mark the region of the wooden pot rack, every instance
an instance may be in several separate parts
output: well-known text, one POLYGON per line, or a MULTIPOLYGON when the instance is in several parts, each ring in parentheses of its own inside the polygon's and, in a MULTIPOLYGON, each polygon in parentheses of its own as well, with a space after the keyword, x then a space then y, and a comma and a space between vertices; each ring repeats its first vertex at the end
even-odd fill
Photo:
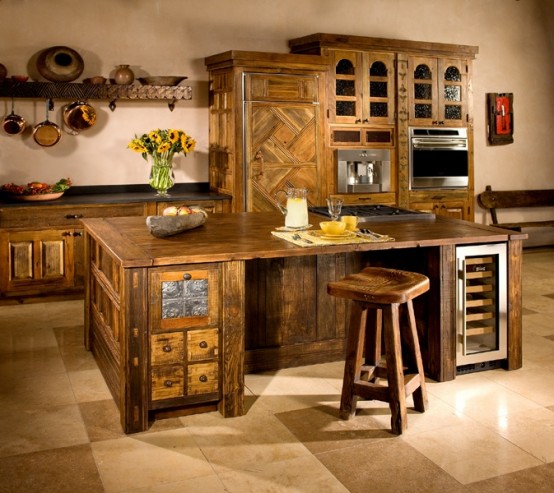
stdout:
POLYGON ((132 85, 102 84, 35 82, 18 82, 7 79, 0 83, 0 97, 17 98, 48 99, 66 99, 85 100, 94 99, 110 101, 109 107, 114 112, 117 100, 169 100, 168 106, 172 112, 178 100, 192 100, 192 88, 188 86, 170 86, 132 85))

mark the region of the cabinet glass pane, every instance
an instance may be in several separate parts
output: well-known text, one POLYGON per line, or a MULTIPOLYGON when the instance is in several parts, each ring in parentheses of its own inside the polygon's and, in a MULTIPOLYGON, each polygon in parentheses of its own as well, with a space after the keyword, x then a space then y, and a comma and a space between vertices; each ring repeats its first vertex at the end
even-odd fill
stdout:
POLYGON ((336 95, 341 96, 355 96, 355 82, 352 80, 342 80, 338 79, 340 80, 336 80, 336 95))
POLYGON ((370 81, 370 96, 373 97, 381 97, 386 98, 387 96, 387 82, 370 81))
POLYGON ((386 103, 376 103, 372 102, 371 104, 370 102, 370 116, 373 117, 387 117, 388 115, 388 104, 386 103))
POLYGON ((415 117, 418 118, 432 118, 432 105, 428 104, 415 104, 415 117))
POLYGON ((414 93, 415 99, 422 99, 431 100, 432 98, 432 85, 430 84, 414 84, 414 93))
POLYGON ((162 282, 162 319, 204 316, 208 315, 208 279, 201 279, 197 280, 169 281, 162 282))
POLYGON ((423 64, 419 64, 414 71, 414 79, 423 80, 431 80, 432 78, 432 73, 430 69, 427 65, 423 64))
POLYGON ((350 60, 346 59, 342 59, 337 63, 336 68, 336 74, 341 75, 355 75, 355 70, 354 66, 350 60))
POLYGON ((336 104, 336 115, 339 116, 355 116, 356 114, 355 102, 343 101, 337 101, 336 104))
POLYGON ((445 113, 444 118, 450 120, 461 120, 462 118, 461 106, 453 105, 449 105, 445 107, 445 113))
POLYGON ((451 66, 446 69, 444 76, 444 79, 447 81, 457 82, 461 82, 461 76, 460 72, 457 67, 453 66, 451 66))
POLYGON ((387 70, 386 66, 383 62, 377 61, 372 64, 370 68, 370 76, 385 77, 387 77, 387 70))
POLYGON ((461 102, 461 87, 459 86, 445 86, 444 91, 444 98, 446 101, 461 102))

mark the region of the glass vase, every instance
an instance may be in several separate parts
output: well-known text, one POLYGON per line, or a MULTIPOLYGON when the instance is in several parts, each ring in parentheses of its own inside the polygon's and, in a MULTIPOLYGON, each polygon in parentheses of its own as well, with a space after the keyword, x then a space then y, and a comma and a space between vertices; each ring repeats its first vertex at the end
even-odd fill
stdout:
POLYGON ((174 184, 173 161, 173 154, 165 154, 167 155, 151 156, 151 167, 149 181, 149 185, 156 190, 158 196, 169 196, 168 191, 174 184))

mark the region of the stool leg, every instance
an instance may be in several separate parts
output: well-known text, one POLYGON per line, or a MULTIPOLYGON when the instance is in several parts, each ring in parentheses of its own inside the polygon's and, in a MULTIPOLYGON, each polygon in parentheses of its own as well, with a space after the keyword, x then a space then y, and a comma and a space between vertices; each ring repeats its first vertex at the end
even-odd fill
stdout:
POLYGON ((346 420, 350 419, 356 413, 356 407, 357 397, 354 393, 354 384, 360 377, 360 371, 362 363, 365 331, 367 316, 367 311, 362 304, 353 300, 351 308, 350 322, 348 330, 343 383, 340 407, 340 418, 346 420))
POLYGON ((426 390, 425 378, 417 329, 416 320, 414 312, 412 300, 410 300, 406 303, 408 311, 408 317, 409 321, 407 329, 405 332, 405 338, 412 355, 414 354, 415 364, 420 381, 419 387, 413 392, 414 408, 420 412, 424 412, 428 407, 428 398, 426 390))
POLYGON ((405 389, 401 349, 399 314, 399 304, 391 304, 383 307, 384 336, 386 353, 386 358, 387 376, 389 392, 389 405, 391 412, 391 428, 393 433, 400 435, 407 427, 407 415, 405 389))
MULTIPOLYGON (((365 347, 364 356, 365 364, 376 368, 380 363, 382 352, 381 343, 382 345, 382 310, 375 308, 368 308, 367 311, 365 347)), ((378 380, 374 372, 362 371, 361 378, 362 380, 375 382, 378 380)))

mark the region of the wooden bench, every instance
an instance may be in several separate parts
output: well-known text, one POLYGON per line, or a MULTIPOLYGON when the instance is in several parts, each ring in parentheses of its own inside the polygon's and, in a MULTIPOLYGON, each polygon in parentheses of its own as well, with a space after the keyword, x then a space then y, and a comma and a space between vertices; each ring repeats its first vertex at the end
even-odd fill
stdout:
POLYGON ((481 207, 489 210, 492 220, 492 225, 521 232, 522 228, 541 227, 554 227, 554 220, 525 221, 506 223, 499 223, 497 216, 497 209, 518 208, 550 207, 554 206, 554 190, 532 190, 510 191, 493 191, 490 185, 486 185, 486 190, 478 195, 478 202, 481 207))

